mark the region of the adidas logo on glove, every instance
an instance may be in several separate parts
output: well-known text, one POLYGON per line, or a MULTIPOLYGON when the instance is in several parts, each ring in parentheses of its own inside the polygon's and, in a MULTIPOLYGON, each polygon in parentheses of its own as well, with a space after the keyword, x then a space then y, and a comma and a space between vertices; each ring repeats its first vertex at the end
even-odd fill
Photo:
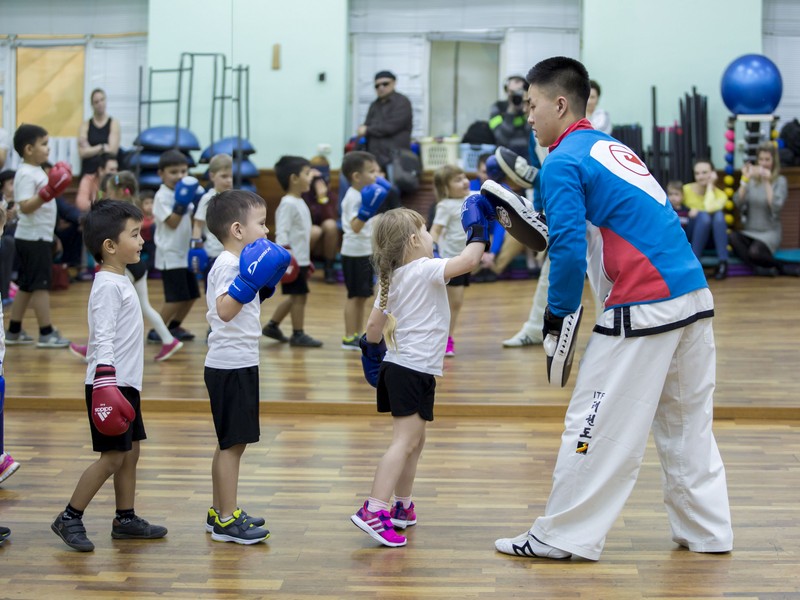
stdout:
POLYGON ((105 405, 101 405, 94 408, 94 413, 101 421, 105 421, 108 416, 112 413, 113 409, 112 407, 105 405))

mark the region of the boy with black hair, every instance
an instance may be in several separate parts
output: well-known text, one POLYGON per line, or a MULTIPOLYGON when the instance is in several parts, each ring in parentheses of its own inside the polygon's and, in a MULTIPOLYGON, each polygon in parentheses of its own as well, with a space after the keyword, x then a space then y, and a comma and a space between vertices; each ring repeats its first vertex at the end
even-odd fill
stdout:
POLYGON ((540 144, 551 149, 540 173, 543 204, 549 230, 550 271, 547 307, 543 315, 548 377, 563 386, 569 373, 562 348, 573 348, 581 311, 581 299, 586 274, 606 308, 595 323, 565 417, 565 429, 553 475, 553 486, 543 514, 528 531, 516 537, 495 540, 496 550, 511 555, 559 559, 574 555, 598 561, 608 534, 632 490, 640 468, 651 428, 664 474, 664 500, 674 542, 695 552, 720 553, 732 550, 733 540, 725 471, 712 430, 715 377, 715 348, 711 320, 715 307, 701 266, 695 257, 666 194, 634 152, 610 136, 594 129, 585 116, 590 87, 587 69, 573 58, 555 57, 540 62, 528 72, 530 110, 527 118, 540 144))
POLYGON ((143 241, 140 234, 142 212, 130 202, 107 200, 95 203, 84 221, 84 241, 89 251, 101 266, 93 282, 88 304, 89 339, 87 357, 88 365, 85 381, 85 395, 94 452, 100 452, 100 458, 84 471, 66 508, 52 523, 51 528, 69 547, 82 552, 92 551, 95 545, 88 539, 82 519, 85 509, 108 478, 113 475, 116 507, 111 534, 114 539, 154 539, 166 536, 167 528, 151 524, 136 515, 134 508, 136 481, 136 469, 140 451, 140 441, 147 438, 142 418, 140 396, 143 368, 143 319, 138 297, 132 283, 125 273, 126 265, 139 262, 143 241))
POLYGON ((208 309, 207 317, 210 329, 204 375, 218 442, 212 462, 213 503, 207 514, 206 529, 215 541, 231 542, 248 545, 258 543, 270 536, 263 518, 251 517, 237 506, 237 492, 240 461, 247 444, 258 442, 260 435, 259 412, 259 376, 260 302, 271 296, 290 262, 290 253, 279 245, 267 240, 266 203, 256 193, 240 190, 228 190, 214 196, 208 204, 206 221, 212 233, 224 246, 209 273, 206 297, 208 309))
MULTIPOLYGON (((169 150, 160 155, 158 173, 163 182, 155 196, 153 210, 156 224, 154 238, 156 248, 155 257, 155 268, 161 270, 165 301, 159 313, 174 337, 181 341, 193 340, 195 335, 180 326, 199 296, 197 277, 187 267, 192 234, 192 212, 203 192, 196 178, 188 176, 188 161, 185 155, 177 150, 169 150)), ((162 340, 152 328, 148 333, 148 343, 161 344, 162 340)))
POLYGON ((371 260, 372 254, 372 218, 380 208, 387 195, 376 183, 378 178, 379 166, 375 157, 369 152, 355 151, 346 154, 342 161, 341 172, 350 184, 342 200, 341 207, 343 238, 341 250, 342 267, 347 293, 344 314, 345 334, 342 339, 342 349, 360 350, 359 342, 365 323, 364 309, 367 299, 373 295, 375 274, 371 260))
POLYGON ((15 238, 16 251, 19 262, 18 281, 19 290, 12 306, 6 341, 7 345, 28 344, 34 341, 22 328, 22 321, 29 304, 33 307, 39 326, 38 348, 66 348, 70 341, 62 338, 51 322, 49 293, 51 283, 53 259, 52 247, 57 216, 57 205, 52 200, 62 194, 72 179, 71 167, 60 161, 46 175, 42 167, 49 157, 48 132, 38 125, 23 124, 17 130, 14 136, 14 148, 23 160, 14 179, 14 197, 19 208, 19 215, 15 238))
POLYGON ((292 347, 322 347, 322 343, 304 332, 304 322, 305 308, 309 291, 307 280, 314 269, 310 259, 310 239, 312 223, 310 211, 302 197, 303 193, 309 191, 312 178, 310 163, 307 159, 295 156, 282 156, 275 165, 274 170, 278 181, 285 193, 276 211, 276 242, 291 252, 296 263, 295 272, 291 280, 282 284, 282 294, 288 297, 282 301, 275 310, 269 322, 262 330, 263 335, 283 343, 288 341, 292 347), (279 326, 282 320, 290 313, 293 331, 291 338, 285 336, 279 326))

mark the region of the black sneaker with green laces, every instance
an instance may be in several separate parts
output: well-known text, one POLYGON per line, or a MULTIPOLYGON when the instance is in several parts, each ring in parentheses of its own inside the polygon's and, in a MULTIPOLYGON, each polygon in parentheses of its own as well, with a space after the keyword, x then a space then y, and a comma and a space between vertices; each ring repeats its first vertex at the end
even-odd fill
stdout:
POLYGON ((236 509, 231 519, 223 523, 217 518, 216 518, 212 534, 212 539, 216 541, 227 542, 232 542, 247 545, 255 544, 264 541, 270 536, 270 532, 266 528, 258 527, 240 509, 236 509))
POLYGON ((138 516, 135 516, 122 522, 115 518, 113 519, 111 537, 115 539, 156 539, 163 538, 167 533, 167 528, 157 525, 151 525, 150 523, 138 516))
POLYGON ((94 550, 94 544, 90 541, 86 535, 86 531, 81 518, 63 519, 62 514, 59 514, 51 525, 51 528, 57 536, 61 538, 67 546, 81 552, 90 552, 94 550))

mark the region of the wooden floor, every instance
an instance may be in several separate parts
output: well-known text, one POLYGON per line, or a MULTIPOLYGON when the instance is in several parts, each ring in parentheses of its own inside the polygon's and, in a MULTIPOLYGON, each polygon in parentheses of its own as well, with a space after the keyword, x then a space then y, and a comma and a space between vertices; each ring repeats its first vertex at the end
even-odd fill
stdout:
MULTIPOLYGON (((796 506, 800 480, 800 330, 797 307, 800 280, 734 278, 712 283, 717 305, 718 383, 715 430, 727 471, 735 534, 735 552, 725 555, 701 555, 682 550, 671 542, 661 497, 660 468, 651 443, 634 493, 609 536, 601 561, 546 561, 507 557, 494 552, 493 539, 522 533, 545 506, 569 391, 546 386, 541 348, 503 349, 499 342, 515 332, 529 310, 534 280, 470 286, 456 339, 457 356, 446 361, 446 376, 437 383, 437 419, 430 427, 415 486, 419 524, 410 530, 407 548, 383 549, 352 525, 348 518, 368 492, 377 461, 389 442, 391 418, 375 416, 372 390, 364 382, 357 353, 339 349, 344 288, 313 281, 306 330, 326 342, 321 350, 302 350, 262 340, 262 440, 244 454, 239 499, 248 512, 266 516, 273 535, 267 544, 245 547, 212 542, 202 526, 210 499, 210 459, 215 440, 202 379, 204 312, 199 304, 186 323, 200 338, 166 364, 151 363, 157 347, 146 345, 145 417, 149 439, 143 444, 136 509, 141 515, 170 529, 166 540, 127 543, 109 538, 114 492, 108 483, 88 509, 84 522, 97 548, 91 555, 72 552, 50 531, 49 524, 68 499, 81 473, 93 459, 82 404, 84 365, 65 351, 10 346, 5 361, 7 383, 6 446, 23 467, 0 487, 0 524, 12 527, 12 538, 0 547, 0 598, 122 598, 437 599, 473 598, 608 599, 800 599, 800 514, 796 506)), ((80 284, 52 296, 55 324, 72 340, 86 339, 85 306, 90 285, 80 284)), ((160 282, 150 283, 155 306, 160 301, 160 282)), ((36 327, 31 314, 24 325, 32 334, 36 327)), ((580 338, 585 346, 590 327, 583 327, 580 338)), ((272 309, 266 302, 264 322, 272 309)))
MULTIPOLYGON (((800 314, 798 310, 800 279, 739 277, 710 282, 716 304, 715 332, 718 349, 716 415, 722 417, 800 418, 800 314)), ((569 398, 569 389, 554 389, 546 383, 542 346, 504 349, 500 341, 514 334, 527 317, 536 280, 521 280, 469 286, 455 338, 457 355, 445 360, 445 376, 437 383, 437 411, 443 415, 459 415, 560 417, 569 398)), ((322 349, 296 349, 262 337, 261 346, 261 397, 267 411, 277 413, 298 412, 371 415, 375 412, 373 390, 364 382, 358 353, 341 349, 345 286, 322 284, 319 274, 312 280, 306 318, 306 331, 326 343, 322 349)), ((7 401, 11 407, 79 408, 83 401, 83 363, 64 350, 40 350, 32 346, 8 347, 6 357, 7 401)), ((148 410, 188 410, 206 413, 207 396, 202 376, 205 353, 205 298, 200 298, 184 325, 199 336, 168 362, 158 364, 152 360, 159 346, 145 346, 145 377, 143 394, 148 410)), ((52 294, 53 322, 71 340, 86 341, 86 302, 91 284, 77 283, 68 290, 52 294)), ((160 308, 162 296, 161 281, 150 281, 152 304, 160 308)), ((591 329, 588 320, 581 329, 578 356, 583 351, 591 329)), ((261 321, 266 322, 277 301, 264 302, 261 321)), ((35 334, 36 322, 30 311, 23 325, 30 334, 35 334)), ((583 303, 591 313, 594 304, 586 292, 583 303)), ((291 331, 288 318, 283 325, 285 334, 291 331)))
POLYGON ((397 549, 379 547, 347 518, 368 492, 378 456, 387 447, 391 419, 375 417, 289 415, 262 417, 262 442, 247 449, 241 470, 240 501, 251 513, 266 516, 273 535, 266 544, 248 547, 212 542, 202 527, 210 496, 210 456, 214 438, 208 415, 163 412, 147 415, 148 440, 143 442, 136 510, 145 517, 170 528, 166 539, 148 542, 111 540, 109 533, 114 506, 112 485, 107 484, 86 512, 85 523, 97 550, 89 555, 71 551, 49 530, 49 523, 66 502, 82 470, 92 461, 84 416, 75 411, 47 412, 12 409, 7 416, 7 446, 24 466, 0 488, 0 523, 12 528, 12 539, 0 547, 0 598, 203 598, 356 599, 556 598, 609 599, 726 598, 770 600, 800 598, 800 516, 797 509, 797 491, 800 487, 800 422, 719 421, 715 429, 727 470, 735 533, 735 552, 723 556, 690 553, 672 544, 660 495, 660 469, 654 448, 650 445, 635 491, 610 534, 601 561, 553 561, 506 557, 494 551, 493 539, 523 533, 545 504, 561 428, 558 420, 462 417, 440 417, 431 425, 415 488, 419 524, 409 530, 409 546, 397 549))

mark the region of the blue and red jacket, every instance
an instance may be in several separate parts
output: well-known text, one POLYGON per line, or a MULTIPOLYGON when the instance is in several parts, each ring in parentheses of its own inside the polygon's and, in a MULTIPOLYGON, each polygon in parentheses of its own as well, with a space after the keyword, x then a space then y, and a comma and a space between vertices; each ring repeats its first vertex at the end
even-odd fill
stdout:
POLYGON ((672 299, 707 286, 704 274, 665 192, 632 150, 608 135, 588 127, 582 120, 572 125, 551 149, 540 173, 544 210, 549 230, 550 281, 548 303, 554 315, 564 316, 573 312, 580 306, 587 266, 587 226, 598 227, 602 240, 599 253, 595 251, 589 261, 599 261, 610 290, 605 298, 605 308, 653 303, 672 299))

